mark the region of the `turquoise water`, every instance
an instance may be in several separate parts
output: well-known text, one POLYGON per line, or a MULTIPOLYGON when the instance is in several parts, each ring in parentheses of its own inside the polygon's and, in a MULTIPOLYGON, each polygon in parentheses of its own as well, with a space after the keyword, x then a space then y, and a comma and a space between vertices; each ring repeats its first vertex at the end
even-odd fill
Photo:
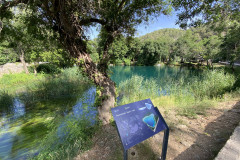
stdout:
POLYGON ((142 76, 146 79, 155 78, 160 85, 164 85, 170 81, 168 80, 178 80, 182 78, 187 79, 191 79, 191 77, 196 76, 200 76, 202 72, 202 71, 197 69, 184 67, 172 67, 164 65, 160 66, 115 66, 110 68, 111 72, 111 78, 118 86, 120 83, 120 82, 124 81, 130 78, 134 75, 137 75, 142 76))
MULTIPOLYGON (((95 87, 89 86, 84 92, 77 95, 75 93, 67 97, 58 99, 41 101, 33 104, 25 104, 16 97, 14 101, 14 105, 9 107, 11 110, 0 113, 0 160, 6 160, 11 159, 15 160, 22 159, 26 159, 30 156, 37 155, 39 151, 38 147, 42 140, 49 132, 54 127, 58 127, 57 132, 59 139, 63 139, 65 135, 63 129, 66 121, 65 117, 70 118, 73 116, 80 118, 84 114, 92 119, 91 123, 93 124, 97 113, 97 109, 93 106, 95 98, 96 91, 95 87)), ((178 80, 182 78, 190 79, 194 75, 201 75, 201 72, 195 69, 177 67, 159 66, 116 66, 110 68, 112 80, 118 85, 122 82, 130 78, 134 75, 144 76, 145 79, 155 78, 159 84, 164 86, 170 80, 178 80)), ((149 126, 153 128, 156 122, 151 119, 146 119, 149 126)))

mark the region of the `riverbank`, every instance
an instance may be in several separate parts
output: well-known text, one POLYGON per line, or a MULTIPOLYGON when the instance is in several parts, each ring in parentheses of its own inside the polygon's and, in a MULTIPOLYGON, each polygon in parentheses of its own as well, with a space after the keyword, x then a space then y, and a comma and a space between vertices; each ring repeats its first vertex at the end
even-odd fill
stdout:
MULTIPOLYGON (((16 126, 19 127, 16 133, 12 138, 29 137, 21 141, 28 146, 34 147, 39 138, 35 139, 39 128, 44 128, 44 134, 45 138, 41 138, 41 152, 36 155, 33 159, 44 159, 50 156, 54 159, 61 157, 61 159, 70 159, 78 154, 81 159, 98 159, 98 157, 105 159, 122 159, 122 151, 121 144, 117 135, 114 123, 103 127, 97 123, 93 128, 88 128, 84 120, 72 118, 72 116, 83 117, 78 115, 85 109, 92 117, 97 114, 96 107, 93 115, 89 112, 89 103, 93 105, 95 98, 95 90, 91 88, 92 84, 84 77, 79 73, 77 68, 64 69, 61 73, 53 74, 39 74, 35 77, 33 73, 28 75, 22 73, 5 75, 0 80, 0 86, 5 88, 4 96, 0 96, 0 102, 4 102, 6 107, 1 109, 7 113, 12 99, 15 101, 17 97, 21 102, 22 111, 16 122, 7 125, 12 128, 8 131, 0 132, 0 136, 10 133, 14 130, 16 126), (67 131, 63 134, 65 142, 62 142, 62 134, 59 139, 59 130, 67 131), (5 103, 6 95, 9 99, 9 103, 5 103)), ((118 105, 124 104, 148 98, 152 100, 154 105, 158 107, 168 124, 174 139, 170 137, 172 152, 169 148, 169 154, 175 157, 192 145, 197 140, 199 135, 204 134, 207 125, 232 108, 224 107, 226 102, 239 101, 239 91, 237 83, 237 76, 227 73, 222 70, 206 71, 177 67, 159 66, 155 67, 151 66, 146 67, 134 66, 121 66, 113 68, 113 75, 111 78, 117 83, 118 99, 118 105), (185 147, 178 148, 182 142, 185 147)), ((161 134, 154 139, 139 145, 134 150, 130 152, 134 159, 156 159, 160 153, 161 134)), ((13 144, 9 143, 5 146, 13 145, 16 151, 27 148, 20 141, 13 144)))
MULTIPOLYGON (((200 74, 200 78, 194 77, 190 80, 186 79, 187 75, 176 80, 172 79, 168 77, 167 81, 169 85, 160 87, 157 79, 147 79, 143 76, 133 76, 132 78, 120 83, 118 88, 118 92, 122 98, 120 103, 124 104, 148 98, 151 98, 154 105, 158 107, 170 128, 170 135, 167 159, 184 160, 190 160, 194 159, 205 160, 213 159, 223 146, 239 122, 240 118, 239 110, 240 108, 240 96, 238 88, 237 77, 223 70, 219 69, 218 70, 210 71, 200 74)), ((112 124, 104 127, 96 133, 93 139, 94 145, 90 150, 78 155, 75 159, 80 160, 96 159, 119 160, 123 158, 122 145, 117 133, 116 125, 112 124)), ((129 150, 129 159, 134 160, 157 159, 161 153, 162 133, 161 133, 137 145, 129 150)))
MULTIPOLYGON (((194 159, 205 160, 213 159, 223 146, 228 139, 239 122, 240 116, 239 109, 240 111, 240 98, 235 98, 234 100, 219 102, 216 107, 210 108, 206 111, 206 115, 199 115, 194 119, 179 115, 173 110, 168 110, 158 107, 170 126, 170 133, 167 157, 168 160, 190 160, 194 159)), ((116 126, 112 124, 103 127, 100 131, 96 133, 93 139, 93 147, 87 151, 75 157, 75 160, 120 160, 123 158, 123 154, 121 142, 118 136, 116 126)), ((129 160, 147 160, 145 159, 153 160, 160 156, 161 150, 162 138, 163 134, 159 133, 153 137, 135 146, 129 150, 128 155, 129 160)))
POLYGON ((98 126, 96 118, 97 111, 94 105, 96 91, 94 86, 84 77, 80 74, 77 67, 62 70, 60 74, 45 74, 41 73, 36 76, 32 74, 17 73, 13 74, 7 74, 0 78, 0 152, 0 159, 45 159, 51 157, 54 159, 66 159, 75 155, 80 150, 85 150, 91 143, 91 138, 98 126))

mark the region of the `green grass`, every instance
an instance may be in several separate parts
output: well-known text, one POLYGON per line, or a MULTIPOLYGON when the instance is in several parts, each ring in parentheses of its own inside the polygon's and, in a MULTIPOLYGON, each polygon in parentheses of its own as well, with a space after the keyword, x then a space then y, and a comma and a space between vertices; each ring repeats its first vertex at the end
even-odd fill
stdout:
POLYGON ((119 105, 121 105, 145 99, 150 98, 156 106, 167 108, 167 107, 171 107, 177 109, 178 114, 189 117, 194 118, 198 115, 205 115, 205 110, 211 107, 214 107, 216 103, 219 99, 223 99, 225 94, 232 94, 238 91, 236 88, 239 88, 240 86, 234 86, 238 79, 234 75, 224 72, 224 70, 214 70, 212 71, 206 71, 200 76, 193 76, 190 80, 182 78, 177 80, 166 79, 168 82, 166 86, 160 86, 155 79, 148 80, 144 80, 144 77, 138 76, 133 76, 132 78, 120 83, 118 90, 119 94, 122 98, 119 105), (159 96, 158 91, 164 91, 166 95, 160 94, 159 96))
POLYGON ((80 94, 84 93, 85 90, 91 86, 91 85, 87 79, 81 75, 83 74, 79 74, 77 67, 73 67, 75 68, 70 68, 63 70, 61 74, 55 75, 49 75, 45 78, 34 83, 30 83, 26 85, 26 89, 25 91, 20 93, 19 96, 22 101, 26 104, 36 103, 37 101, 50 100, 63 98, 78 97, 79 97, 80 94))
POLYGON ((0 88, 9 92, 10 93, 14 93, 18 90, 24 90, 24 88, 26 85, 27 84, 33 83, 44 79, 44 75, 42 74, 38 74, 36 77, 34 74, 16 73, 14 74, 4 74, 0 79, 0 88))
POLYGON ((40 145, 40 153, 36 156, 31 158, 34 159, 40 160, 45 159, 53 159, 58 160, 67 159, 71 159, 78 154, 90 148, 90 147, 92 143, 91 139, 92 137, 99 127, 98 122, 94 125, 89 125, 90 123, 87 117, 82 116, 81 119, 75 117, 71 115, 67 116, 69 117, 65 117, 65 121, 61 121, 61 127, 56 127, 45 137, 40 145))
MULTIPOLYGON (((140 76, 133 76, 132 78, 121 83, 118 88, 118 93, 122 98, 119 105, 125 104, 148 98, 151 98, 155 106, 167 108, 174 108, 179 115, 194 118, 198 115, 205 115, 208 108, 215 106, 217 101, 225 98, 226 97, 233 97, 240 94, 239 83, 238 82, 240 78, 236 75, 227 73, 223 70, 216 70, 212 71, 207 71, 199 77, 193 77, 189 80, 182 78, 178 80, 167 79, 167 86, 160 86, 158 80, 154 79, 146 80, 140 76), (166 95, 159 95, 159 91, 166 91, 166 95)), ((47 112, 47 108, 54 110, 58 110, 57 106, 60 107, 67 107, 64 103, 58 105, 54 105, 54 100, 61 99, 63 100, 73 96, 77 97, 92 85, 88 80, 79 73, 77 68, 70 68, 68 69, 64 69, 61 73, 52 75, 50 74, 38 74, 38 76, 22 74, 14 74, 4 75, 0 80, 0 87, 5 89, 0 91, 0 108, 8 108, 13 102, 13 97, 18 96, 28 107, 35 106, 36 114, 39 114, 40 110, 47 112), (47 103, 44 105, 40 105, 40 104, 47 103)), ((91 138, 99 127, 98 123, 93 126, 89 126, 89 122, 87 118, 83 116, 80 120, 70 115, 62 120, 45 122, 44 116, 40 114, 37 118, 34 114, 35 118, 23 124, 22 129, 18 132, 23 132, 27 135, 32 133, 37 129, 42 129, 47 130, 51 128, 48 132, 46 138, 42 137, 42 142, 39 144, 40 148, 40 153, 32 159, 72 159, 75 155, 88 149, 91 145, 91 138), (60 136, 58 125, 64 124, 60 129, 64 134, 60 136)), ((52 115, 48 115, 47 117, 52 117, 52 115)))
POLYGON ((133 76, 131 79, 121 82, 118 88, 118 90, 120 97, 124 97, 121 100, 119 105, 121 105, 134 102, 140 100, 148 98, 151 96, 151 98, 154 98, 158 96, 157 92, 158 86, 156 80, 152 79, 148 80, 144 80, 144 77, 140 76, 133 76))
POLYGON ((65 69, 59 74, 39 74, 36 76, 33 74, 26 74, 22 73, 12 74, 5 74, 0 80, 0 87, 2 90, 0 93, 0 100, 6 98, 8 101, 4 100, 0 101, 0 104, 3 104, 5 106, 9 106, 8 103, 10 104, 10 97, 17 97, 25 103, 29 104, 38 101, 53 99, 65 98, 73 96, 78 96, 83 93, 86 89, 92 85, 87 79, 87 78, 83 76, 79 72, 77 67, 72 67, 74 68, 69 68, 65 69), (7 94, 9 98, 7 99, 7 94), (2 103, 7 103, 5 104, 2 103))

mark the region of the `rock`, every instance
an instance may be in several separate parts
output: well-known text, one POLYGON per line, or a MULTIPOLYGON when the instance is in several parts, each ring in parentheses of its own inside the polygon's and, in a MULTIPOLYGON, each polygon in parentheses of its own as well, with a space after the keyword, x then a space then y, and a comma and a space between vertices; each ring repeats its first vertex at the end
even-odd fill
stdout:
MULTIPOLYGON (((7 63, 5 64, 0 66, 0 77, 4 74, 16 73, 20 73, 24 71, 23 65, 20 63, 7 63)), ((26 65, 29 66, 29 64, 26 65)))
POLYGON ((218 155, 215 159, 216 160, 240 160, 240 146, 239 148, 240 144, 240 123, 239 126, 234 130, 233 134, 222 149, 221 150, 218 155))
POLYGON ((177 128, 182 129, 187 129, 187 126, 185 125, 178 125, 177 128))

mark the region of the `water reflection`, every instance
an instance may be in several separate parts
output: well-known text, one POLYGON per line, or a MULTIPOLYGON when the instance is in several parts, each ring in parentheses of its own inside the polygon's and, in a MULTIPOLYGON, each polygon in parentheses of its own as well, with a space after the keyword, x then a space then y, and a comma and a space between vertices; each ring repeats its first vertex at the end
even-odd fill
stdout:
POLYGON ((73 107, 73 112, 74 116, 78 118, 82 118, 82 116, 88 117, 91 123, 94 124, 95 120, 96 119, 92 117, 96 117, 97 113, 97 111, 95 107, 94 106, 96 92, 96 88, 94 87, 92 87, 85 93, 83 98, 80 98, 76 105, 74 106, 73 107))
POLYGON ((25 113, 25 106, 19 99, 15 98, 14 100, 13 111, 13 117, 14 119, 19 118, 19 117, 24 115, 25 113))

